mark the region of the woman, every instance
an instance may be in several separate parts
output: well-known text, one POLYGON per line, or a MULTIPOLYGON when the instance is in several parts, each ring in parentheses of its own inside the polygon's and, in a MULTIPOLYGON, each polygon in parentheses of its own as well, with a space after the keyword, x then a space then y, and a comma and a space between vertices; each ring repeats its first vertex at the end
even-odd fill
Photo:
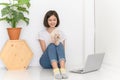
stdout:
POLYGON ((66 61, 65 56, 64 45, 65 47, 65 38, 64 33, 57 28, 59 26, 60 20, 59 22, 59 17, 56 11, 52 10, 51 10, 47 12, 44 18, 44 25, 46 29, 41 31, 39 35, 39 40, 43 53, 41 57, 39 62, 42 67, 46 69, 53 69, 54 75, 56 79, 65 79, 69 77, 66 75, 65 62, 66 61))

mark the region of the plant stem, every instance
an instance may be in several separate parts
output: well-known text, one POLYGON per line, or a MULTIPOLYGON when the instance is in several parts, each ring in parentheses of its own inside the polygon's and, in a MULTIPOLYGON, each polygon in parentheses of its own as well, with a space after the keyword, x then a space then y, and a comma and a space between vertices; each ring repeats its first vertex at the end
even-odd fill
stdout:
POLYGON ((16 26, 16 21, 12 20, 11 25, 14 29, 16 26))

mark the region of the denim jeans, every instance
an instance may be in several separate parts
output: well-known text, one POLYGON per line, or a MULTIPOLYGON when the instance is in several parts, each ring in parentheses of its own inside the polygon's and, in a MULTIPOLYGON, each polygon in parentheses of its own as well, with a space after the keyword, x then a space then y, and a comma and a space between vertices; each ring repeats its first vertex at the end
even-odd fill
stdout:
POLYGON ((45 51, 42 55, 39 61, 40 64, 43 68, 48 69, 52 68, 51 62, 56 61, 58 64, 58 68, 60 66, 59 63, 62 59, 63 60, 65 61, 65 56, 64 47, 62 43, 58 44, 60 45, 55 45, 54 43, 50 43, 45 51))

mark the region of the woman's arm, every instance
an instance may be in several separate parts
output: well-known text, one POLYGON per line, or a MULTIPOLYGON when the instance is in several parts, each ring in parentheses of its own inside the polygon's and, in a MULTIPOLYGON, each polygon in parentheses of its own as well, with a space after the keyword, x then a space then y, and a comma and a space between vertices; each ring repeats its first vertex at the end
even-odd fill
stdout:
POLYGON ((46 45, 44 40, 39 40, 41 47, 42 51, 44 52, 46 49, 46 45))

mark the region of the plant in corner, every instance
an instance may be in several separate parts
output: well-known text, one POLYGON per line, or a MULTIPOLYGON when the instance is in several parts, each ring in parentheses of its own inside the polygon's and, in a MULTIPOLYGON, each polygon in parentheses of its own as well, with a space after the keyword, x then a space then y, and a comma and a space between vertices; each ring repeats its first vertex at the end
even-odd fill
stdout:
POLYGON ((2 4, 3 8, 1 10, 1 16, 0 21, 6 21, 11 27, 12 28, 7 28, 9 37, 11 41, 12 40, 18 40, 19 39, 19 35, 21 30, 21 28, 17 27, 17 24, 21 21, 25 22, 28 26, 29 22, 29 18, 27 17, 25 17, 26 12, 28 14, 29 14, 29 10, 28 10, 30 7, 30 0, 9 0, 9 2, 7 3, 0 3, 1 6, 2 4), (20 29, 17 33, 16 29, 20 29), (16 38, 15 35, 18 34, 18 35, 16 38), (12 32, 11 35, 9 33, 12 32), (11 36, 12 35, 13 35, 12 39, 11 36))

